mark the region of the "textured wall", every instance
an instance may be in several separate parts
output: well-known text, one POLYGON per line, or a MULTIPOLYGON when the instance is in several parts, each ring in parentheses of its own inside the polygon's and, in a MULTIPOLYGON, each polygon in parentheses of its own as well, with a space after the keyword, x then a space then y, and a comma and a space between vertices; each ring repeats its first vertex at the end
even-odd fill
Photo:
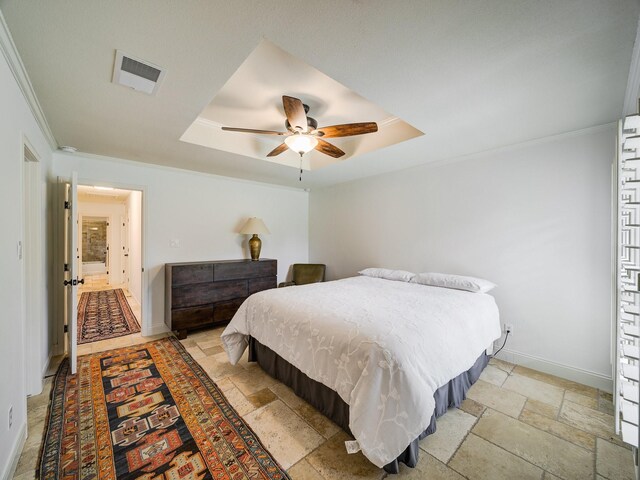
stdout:
POLYGON ((71 155, 55 152, 52 169, 56 175, 67 176, 77 170, 80 184, 111 183, 117 187, 144 190, 142 198, 143 243, 142 264, 147 281, 147 289, 142 291, 143 303, 143 333, 164 330, 164 264, 174 262, 250 258, 247 246, 248 237, 237 233, 248 217, 256 216, 262 218, 270 231, 271 235, 262 235, 262 257, 278 259, 278 281, 284 281, 291 263, 305 263, 308 259, 308 193, 303 190, 245 181, 115 159, 88 157, 78 154, 71 155))
POLYGON ((610 265, 610 180, 611 162, 615 154, 615 129, 611 126, 539 141, 436 166, 425 166, 312 191, 310 198, 310 261, 328 263, 328 277, 336 278, 354 275, 361 268, 374 266, 406 269, 417 272, 431 271, 484 277, 498 284, 494 292, 504 322, 515 325, 507 347, 515 360, 591 383, 610 380, 610 265))
POLYGON ((0 236, 0 302, 2 306, 2 319, 0 329, 0 478, 6 478, 7 472, 26 431, 26 394, 38 393, 42 389, 41 373, 49 359, 51 339, 47 319, 49 305, 46 278, 51 274, 52 262, 44 239, 51 239, 51 234, 47 208, 52 208, 52 204, 47 201, 49 193, 46 180, 50 172, 51 158, 51 148, 42 134, 5 60, 4 55, 0 55, 0 166, 0 199, 5 206, 0 213, 0 222, 2 229, 0 236), (22 146, 25 139, 29 142, 40 161, 41 184, 40 237, 42 241, 41 262, 38 275, 29 286, 36 299, 29 307, 33 315, 27 320, 25 313, 25 292, 24 259, 18 256, 18 242, 23 242, 25 215, 23 209, 23 155, 22 146), (11 407, 13 411, 13 423, 10 429, 8 423, 8 412, 11 407))

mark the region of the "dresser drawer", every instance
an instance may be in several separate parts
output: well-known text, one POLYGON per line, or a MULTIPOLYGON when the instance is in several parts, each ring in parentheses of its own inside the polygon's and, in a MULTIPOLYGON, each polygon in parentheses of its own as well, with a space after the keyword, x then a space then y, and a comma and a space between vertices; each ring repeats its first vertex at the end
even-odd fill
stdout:
POLYGON ((277 280, 275 276, 274 276, 252 279, 248 280, 248 287, 249 295, 265 290, 269 289, 276 288, 277 284, 277 280))
POLYGON ((248 296, 248 284, 247 280, 239 280, 235 281, 217 282, 212 284, 213 291, 212 292, 212 302, 219 302, 239 298, 244 298, 248 296))
POLYGON ((262 259, 258 261, 239 259, 231 260, 178 263, 165 263, 165 324, 175 331, 180 339, 185 338, 190 330, 228 323, 233 317, 244 300, 250 295, 260 291, 277 287, 277 259, 262 259))
POLYGON ((175 287, 172 289, 171 304, 171 309, 184 307, 204 305, 211 303, 210 299, 211 295, 211 283, 199 283, 201 284, 188 285, 175 287))
POLYGON ((252 261, 241 262, 217 263, 214 267, 214 281, 230 280, 244 278, 252 278, 270 276, 275 276, 277 273, 277 262, 272 260, 262 261, 252 261))
POLYGON ((174 288, 172 292, 172 308, 177 308, 202 305, 228 300, 239 297, 246 297, 248 294, 248 282, 244 280, 232 281, 187 285, 174 288))
POLYGON ((209 306, 184 308, 172 310, 172 330, 183 330, 197 328, 212 323, 214 320, 214 309, 213 305, 209 305, 209 306))
POLYGON ((245 299, 246 298, 240 298, 225 302, 218 303, 214 307, 213 318, 215 323, 224 322, 229 322, 233 317, 238 309, 245 299))
POLYGON ((172 286, 186 285, 199 283, 212 282, 213 280, 213 264, 195 264, 193 265, 178 265, 172 267, 172 286))

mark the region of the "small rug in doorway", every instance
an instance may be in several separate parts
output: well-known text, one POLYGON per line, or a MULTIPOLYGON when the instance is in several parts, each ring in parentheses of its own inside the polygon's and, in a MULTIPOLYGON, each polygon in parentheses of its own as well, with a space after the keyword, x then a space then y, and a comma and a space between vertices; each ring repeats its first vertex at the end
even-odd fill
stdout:
POLYGON ((71 375, 68 361, 64 361, 55 377, 39 467, 39 479, 61 479, 230 480, 280 480, 289 478, 217 387, 200 366, 173 336, 152 342, 78 357, 77 374, 71 375))
POLYGON ((108 339, 140 332, 140 327, 122 289, 107 290, 82 293, 78 306, 78 344, 83 344, 108 339))

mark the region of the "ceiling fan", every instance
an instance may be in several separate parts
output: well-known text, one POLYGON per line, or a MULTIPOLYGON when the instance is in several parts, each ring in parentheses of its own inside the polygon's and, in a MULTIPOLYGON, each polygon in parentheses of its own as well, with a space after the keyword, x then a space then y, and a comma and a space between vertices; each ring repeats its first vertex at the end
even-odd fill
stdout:
POLYGON ((303 104, 300 99, 284 95, 282 98, 284 110, 286 116, 285 127, 287 131, 283 132, 229 127, 222 127, 222 130, 267 135, 285 136, 284 142, 267 154, 268 157, 274 157, 284 152, 288 148, 302 156, 313 149, 335 158, 340 158, 346 153, 334 145, 324 140, 326 138, 333 138, 359 135, 377 132, 379 128, 375 122, 353 123, 336 125, 318 128, 318 123, 314 118, 307 116, 309 109, 308 105, 303 104))

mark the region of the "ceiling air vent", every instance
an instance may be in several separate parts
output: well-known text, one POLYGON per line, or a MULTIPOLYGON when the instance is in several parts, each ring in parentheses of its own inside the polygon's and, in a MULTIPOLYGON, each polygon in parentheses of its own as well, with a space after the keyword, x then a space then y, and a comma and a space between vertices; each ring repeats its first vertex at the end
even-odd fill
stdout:
POLYGON ((159 86, 166 72, 159 67, 150 63, 134 57, 118 50, 116 56, 114 65, 113 82, 148 94, 153 95, 157 92, 159 86))

